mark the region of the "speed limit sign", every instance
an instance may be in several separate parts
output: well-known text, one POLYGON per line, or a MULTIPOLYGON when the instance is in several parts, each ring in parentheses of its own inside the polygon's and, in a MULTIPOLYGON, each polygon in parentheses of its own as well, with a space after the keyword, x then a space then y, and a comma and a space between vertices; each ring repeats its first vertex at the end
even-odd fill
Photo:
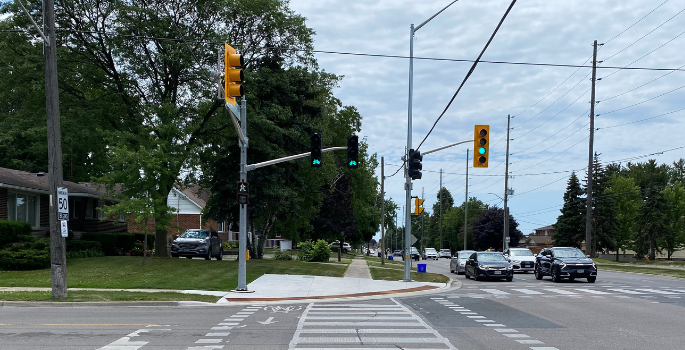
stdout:
POLYGON ((62 187, 58 187, 57 192, 57 202, 58 216, 58 220, 69 220, 68 194, 67 188, 62 187))

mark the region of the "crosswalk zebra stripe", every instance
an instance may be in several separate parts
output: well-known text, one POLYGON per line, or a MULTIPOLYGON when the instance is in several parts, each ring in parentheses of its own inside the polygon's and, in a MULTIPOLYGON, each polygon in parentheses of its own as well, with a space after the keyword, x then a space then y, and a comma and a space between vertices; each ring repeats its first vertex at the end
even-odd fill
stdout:
POLYGON ((373 317, 365 316, 339 316, 308 316, 307 318, 311 320, 399 320, 413 319, 411 316, 371 316, 373 317))
POLYGON ((591 289, 579 288, 575 288, 575 290, 576 290, 593 294, 608 295, 612 294, 613 293, 609 293, 595 290, 591 289))
MULTIPOLYGON (((377 334, 398 333, 398 329, 308 329, 300 331, 303 333, 307 333, 324 334, 328 333, 333 334, 358 334, 377 334)), ((402 329, 401 332, 408 334, 413 334, 432 333, 429 329, 402 329)))
MULTIPOLYGON (((403 315, 404 313, 405 312, 397 311, 358 311, 354 310, 356 311, 342 311, 334 313, 337 315, 403 315)), ((308 314, 313 315, 329 315, 332 313, 328 312, 311 312, 308 314)))
POLYGON ((405 344, 410 343, 442 343, 442 340, 435 338, 396 337, 373 337, 359 336, 357 337, 304 337, 299 340, 299 343, 306 344, 324 344, 347 343, 345 344, 354 343, 360 345, 373 343, 374 344, 394 344, 401 343, 405 344))
POLYGON ((564 290, 560 289, 543 289, 545 290, 560 294, 565 295, 577 295, 577 293, 564 290))
POLYGON ((536 291, 528 289, 511 289, 513 290, 527 294, 532 295, 539 295, 543 294, 543 293, 536 291))
POLYGON ((677 295, 678 293, 671 292, 658 290, 652 289, 636 289, 636 290, 652 292, 653 293, 668 295, 677 295))
POLYGON ((480 289, 483 291, 496 295, 509 295, 510 293, 496 289, 480 289))
POLYGON ((373 326, 396 327, 413 327, 420 326, 420 323, 416 322, 379 322, 364 321, 360 322, 304 322, 303 325, 306 326, 333 326, 337 327, 344 326, 373 326))

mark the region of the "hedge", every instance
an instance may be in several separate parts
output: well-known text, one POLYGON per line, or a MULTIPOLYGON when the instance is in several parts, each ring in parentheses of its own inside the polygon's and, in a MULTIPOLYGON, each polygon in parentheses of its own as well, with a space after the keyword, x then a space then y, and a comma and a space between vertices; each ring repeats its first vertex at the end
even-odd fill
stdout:
POLYGON ((15 222, 17 221, 0 220, 0 247, 10 243, 30 241, 32 237, 31 234, 31 226, 27 223, 15 222))
POLYGON ((102 251, 102 247, 100 242, 96 241, 72 240, 66 240, 66 252, 76 252, 80 251, 91 250, 102 251))
POLYGON ((17 251, 5 250, 0 250, 0 269, 9 270, 28 270, 45 269, 50 267, 50 253, 49 248, 41 250, 33 249, 26 249, 17 251))
MULTIPOLYGON (((128 251, 133 249, 136 241, 144 241, 144 233, 119 233, 97 232, 87 232, 81 234, 81 241, 92 241, 99 242, 103 253, 110 256, 117 255, 116 249, 118 248, 124 251, 128 251)), ((148 248, 154 247, 155 235, 152 233, 148 233, 148 248)))

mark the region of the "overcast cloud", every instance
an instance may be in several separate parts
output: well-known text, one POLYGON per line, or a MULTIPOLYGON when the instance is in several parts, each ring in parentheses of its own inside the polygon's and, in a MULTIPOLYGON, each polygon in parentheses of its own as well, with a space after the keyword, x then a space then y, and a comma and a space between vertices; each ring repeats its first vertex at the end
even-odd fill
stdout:
MULTIPOLYGON (((556 221, 570 172, 538 175, 525 175, 574 170, 583 178, 587 167, 589 130, 590 69, 505 65, 481 63, 421 149, 425 151, 473 137, 473 124, 490 124, 492 151, 489 169, 469 169, 469 195, 501 207, 502 203, 492 192, 502 196, 504 189, 504 161, 507 114, 513 115, 510 148, 510 187, 516 191, 509 201, 511 214, 517 219, 524 235, 556 221)), ((655 10, 663 1, 631 0, 624 1, 532 0, 517 2, 484 56, 483 60, 591 65, 592 42, 607 43, 598 51, 598 60, 605 66, 676 68, 685 65, 683 50, 685 23, 685 0, 669 0, 655 10)), ((598 69, 597 98, 595 148, 605 162, 654 153, 685 145, 683 111, 614 128, 607 127, 632 122, 685 108, 685 88, 673 91, 685 85, 685 72, 598 69)), ((445 0, 417 1, 390 0, 291 0, 291 8, 307 18, 307 25, 316 30, 315 49, 320 50, 409 56, 409 24, 418 25, 452 1, 445 0)), ((361 135, 368 141, 371 151, 385 158, 387 176, 399 168, 407 137, 408 59, 316 54, 322 69, 345 77, 335 95, 345 104, 356 106, 364 117, 361 135)), ((459 59, 475 59, 511 2, 503 0, 460 0, 415 33, 414 56, 459 59)), ((413 147, 421 141, 456 90, 470 67, 470 63, 414 60, 413 147)), ((466 155, 467 144, 424 156, 423 180, 414 181, 414 196, 425 190, 426 208, 430 209, 435 202, 439 184, 438 170, 444 169, 443 184, 459 204, 464 200, 466 155)), ((403 177, 401 172, 386 180, 386 194, 398 203, 404 205, 403 177)), ((654 158, 662 164, 685 156, 685 148, 637 160, 654 158)))

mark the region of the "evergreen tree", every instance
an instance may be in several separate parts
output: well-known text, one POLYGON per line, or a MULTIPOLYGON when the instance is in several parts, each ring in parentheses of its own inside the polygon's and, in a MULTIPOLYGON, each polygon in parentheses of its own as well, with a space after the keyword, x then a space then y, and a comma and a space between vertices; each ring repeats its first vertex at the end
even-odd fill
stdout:
POLYGON ((612 166, 606 172, 599 159, 599 154, 595 153, 593 168, 593 198, 592 202, 593 206, 592 239, 593 246, 592 251, 593 257, 597 250, 606 251, 612 251, 616 249, 616 236, 618 232, 617 207, 614 196, 607 196, 605 193, 609 185, 611 174, 616 172, 616 167, 612 166))
POLYGON ((667 186, 669 168, 665 165, 657 165, 655 160, 650 160, 646 163, 628 164, 627 166, 629 174, 640 188, 643 203, 636 221, 636 227, 634 239, 634 249, 636 258, 640 258, 648 255, 650 259, 654 259, 659 248, 659 244, 664 235, 669 229, 666 218, 666 213, 669 212, 668 204, 664 196, 663 190, 667 186))
POLYGON ((553 237, 555 246, 570 246, 580 248, 585 236, 585 232, 586 208, 585 201, 582 197, 584 193, 581 187, 580 182, 575 173, 572 173, 568 182, 567 190, 564 195, 564 204, 561 210, 561 214, 557 219, 555 226, 556 231, 553 237))

